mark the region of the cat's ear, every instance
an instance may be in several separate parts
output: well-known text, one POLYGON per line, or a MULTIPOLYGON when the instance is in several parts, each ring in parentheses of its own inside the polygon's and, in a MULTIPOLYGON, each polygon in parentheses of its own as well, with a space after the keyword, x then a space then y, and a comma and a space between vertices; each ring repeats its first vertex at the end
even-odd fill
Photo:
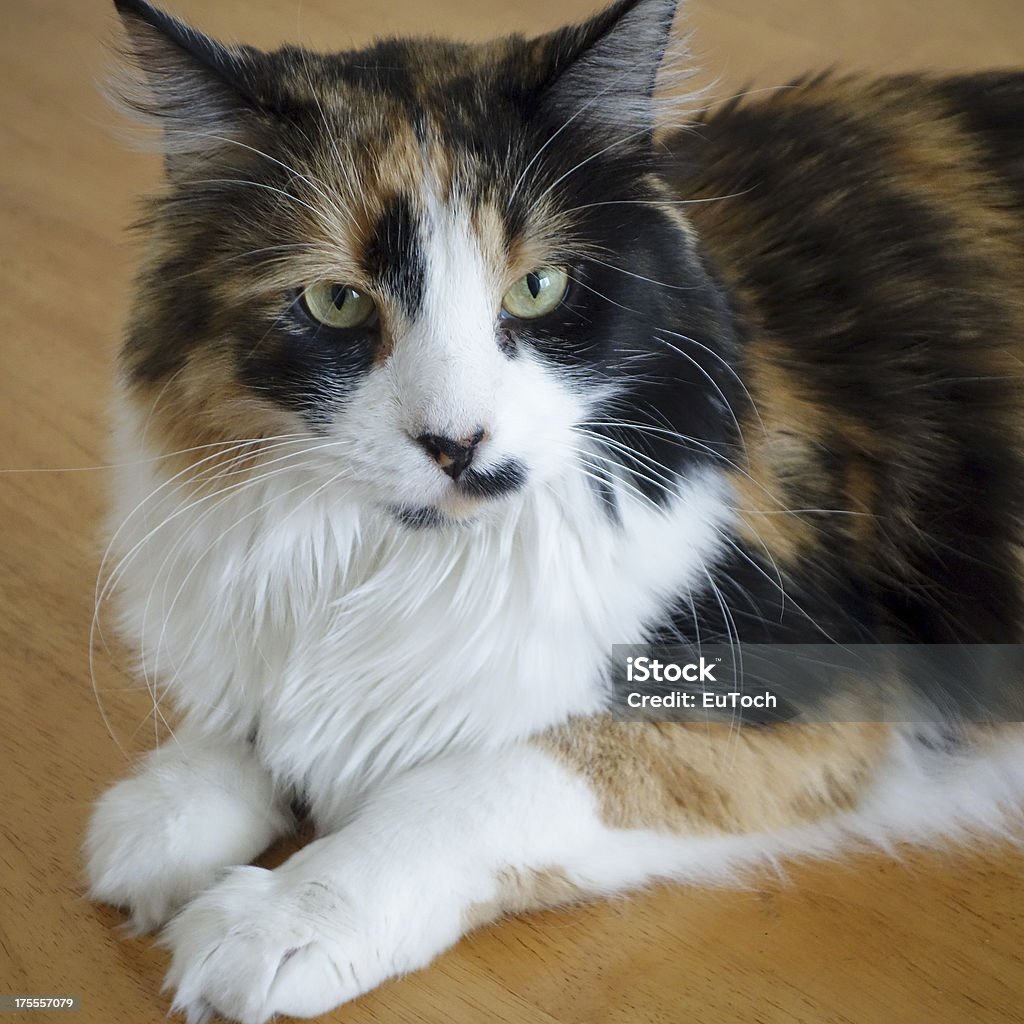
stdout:
POLYGON ((263 107, 259 97, 258 52, 249 48, 225 46, 142 0, 113 0, 127 32, 123 67, 114 84, 116 98, 133 113, 160 130, 159 147, 166 153, 169 170, 224 151, 245 137, 263 107))
POLYGON ((569 26, 537 40, 544 50, 547 80, 543 88, 544 103, 566 118, 574 118, 601 133, 634 129, 639 134, 655 126, 656 116, 654 93, 661 67, 670 45, 677 0, 620 0, 580 25, 569 26))

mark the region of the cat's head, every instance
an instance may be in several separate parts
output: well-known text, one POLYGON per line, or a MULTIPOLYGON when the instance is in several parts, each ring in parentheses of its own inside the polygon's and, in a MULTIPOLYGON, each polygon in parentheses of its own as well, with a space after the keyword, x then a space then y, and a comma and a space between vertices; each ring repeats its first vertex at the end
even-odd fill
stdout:
POLYGON ((147 423, 147 432, 169 450, 264 439, 285 457, 297 437, 354 497, 419 524, 471 517, 480 508, 575 472, 595 480, 595 496, 612 505, 630 495, 661 501, 676 477, 728 441, 728 313, 676 197, 660 175, 654 82, 671 36, 674 0, 622 0, 587 22, 534 39, 512 37, 477 46, 430 40, 390 40, 364 50, 323 55, 292 47, 270 53, 221 45, 139 0, 115 0, 128 30, 130 60, 140 72, 126 96, 160 127, 169 187, 149 208, 150 243, 123 355, 124 381, 147 423))

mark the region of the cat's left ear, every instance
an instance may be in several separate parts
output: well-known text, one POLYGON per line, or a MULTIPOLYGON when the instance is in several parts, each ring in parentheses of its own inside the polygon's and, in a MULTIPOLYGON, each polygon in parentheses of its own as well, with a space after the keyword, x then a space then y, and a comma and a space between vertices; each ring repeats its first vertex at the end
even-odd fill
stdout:
POLYGON ((656 121, 654 94, 659 72, 671 39, 677 0, 619 0, 587 22, 561 29, 537 40, 547 77, 543 87, 543 102, 566 119, 573 118, 602 134, 612 131, 621 136, 623 129, 634 128, 639 135, 646 129, 653 130, 656 121))

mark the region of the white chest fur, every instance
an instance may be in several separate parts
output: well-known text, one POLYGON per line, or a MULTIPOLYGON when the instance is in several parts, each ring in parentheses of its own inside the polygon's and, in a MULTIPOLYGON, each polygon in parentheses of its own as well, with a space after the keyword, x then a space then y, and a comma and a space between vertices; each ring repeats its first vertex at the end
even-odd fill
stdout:
POLYGON ((313 456, 198 500, 160 474, 159 464, 134 445, 123 446, 115 512, 119 610, 126 637, 138 648, 146 676, 189 720, 239 736, 258 733, 260 754, 280 780, 301 786, 321 814, 341 813, 344 801, 370 781, 417 763, 455 745, 500 745, 602 704, 602 671, 611 643, 635 641, 668 599, 704 576, 703 565, 718 545, 725 507, 718 482, 709 476, 689 485, 669 511, 627 503, 618 525, 602 511, 583 475, 510 499, 475 524, 413 531, 385 513, 358 507, 313 456))

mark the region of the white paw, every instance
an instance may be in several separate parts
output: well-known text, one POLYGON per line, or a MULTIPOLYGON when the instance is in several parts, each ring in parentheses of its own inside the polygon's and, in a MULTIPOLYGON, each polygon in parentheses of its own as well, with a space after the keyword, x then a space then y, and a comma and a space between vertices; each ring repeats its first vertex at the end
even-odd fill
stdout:
POLYGON ((90 896, 93 900, 124 908, 131 914, 131 930, 140 933, 151 931, 163 924, 194 895, 210 885, 224 865, 220 861, 208 862, 194 850, 182 849, 177 839, 174 820, 168 820, 167 808, 156 800, 151 780, 144 776, 136 776, 122 781, 106 792, 97 803, 89 825, 85 843, 86 872, 90 896))
POLYGON ((193 896, 210 886, 227 866, 248 862, 290 826, 289 816, 276 798, 269 777, 257 771, 225 742, 215 751, 194 751, 178 745, 162 748, 146 757, 139 773, 116 784, 99 799, 89 824, 84 849, 90 896, 95 900, 127 908, 136 931, 149 931, 164 923, 193 896))
POLYGON ((238 867, 197 898, 169 923, 161 942, 173 951, 166 987, 176 989, 172 1010, 184 1012, 190 1024, 201 1024, 215 1014, 247 1024, 261 1024, 276 1013, 302 1017, 315 1016, 357 996, 397 972, 369 933, 356 929, 352 904, 320 882, 295 882, 278 873, 252 867, 238 867))

